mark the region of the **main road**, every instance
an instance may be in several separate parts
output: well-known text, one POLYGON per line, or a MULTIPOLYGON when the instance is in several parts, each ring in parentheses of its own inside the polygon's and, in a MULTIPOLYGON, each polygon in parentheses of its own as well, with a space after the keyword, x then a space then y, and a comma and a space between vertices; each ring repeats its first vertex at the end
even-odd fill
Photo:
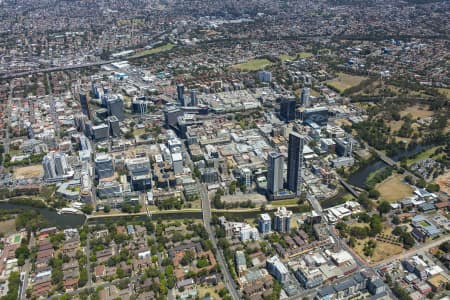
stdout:
POLYGON ((225 284, 233 300, 237 300, 241 299, 237 290, 233 279, 226 263, 222 250, 218 248, 216 239, 211 227, 211 210, 210 203, 206 186, 199 183, 197 187, 200 192, 202 202, 203 222, 212 244, 217 257, 216 258, 222 272, 225 284))

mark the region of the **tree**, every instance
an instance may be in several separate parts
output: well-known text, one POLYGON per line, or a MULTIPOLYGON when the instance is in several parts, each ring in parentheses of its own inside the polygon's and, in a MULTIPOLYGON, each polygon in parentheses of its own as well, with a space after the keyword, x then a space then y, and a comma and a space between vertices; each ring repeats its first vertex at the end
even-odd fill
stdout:
POLYGON ((92 214, 92 213, 94 209, 94 207, 93 206, 89 204, 86 204, 82 206, 81 209, 82 212, 89 215, 92 214))
POLYGON ((82 287, 85 286, 88 280, 88 273, 86 268, 82 268, 80 271, 80 274, 78 283, 78 287, 82 287))
POLYGON ((105 213, 109 213, 111 209, 112 208, 108 205, 105 205, 103 209, 103 210, 105 213))
POLYGON ((380 216, 381 216, 386 213, 390 212, 391 208, 391 207, 390 203, 386 201, 382 201, 378 207, 378 209, 380 216))
POLYGON ((369 197, 374 199, 378 199, 380 197, 380 193, 379 191, 375 189, 371 189, 370 191, 369 189, 369 197))
POLYGON ((25 259, 29 258, 30 254, 30 252, 27 246, 23 244, 18 248, 17 248, 15 252, 15 256, 16 258, 23 257, 21 258, 25 259))
POLYGON ((400 217, 399 219, 398 215, 394 215, 392 218, 392 223, 396 225, 400 224, 400 217))
POLYGON ((381 217, 377 215, 373 215, 370 224, 370 228, 369 235, 372 237, 376 236, 377 234, 381 233, 382 229, 383 229, 381 221, 381 217))
POLYGON ((400 238, 403 243, 405 249, 409 249, 413 247, 415 244, 415 240, 411 234, 407 232, 404 232, 401 236, 401 238, 400 238))

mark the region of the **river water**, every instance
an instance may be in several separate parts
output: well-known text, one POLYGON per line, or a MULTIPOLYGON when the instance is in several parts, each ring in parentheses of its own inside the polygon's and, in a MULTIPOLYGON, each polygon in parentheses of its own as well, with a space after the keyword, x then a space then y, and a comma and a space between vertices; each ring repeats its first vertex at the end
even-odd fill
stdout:
POLYGON ((49 223, 55 226, 59 227, 63 229, 70 228, 75 228, 80 226, 84 224, 86 219, 85 215, 71 214, 62 214, 60 215, 55 211, 48 208, 38 208, 22 205, 15 204, 6 202, 0 202, 0 209, 22 209, 38 211, 49 223))
MULTIPOLYGON (((365 166, 354 173, 350 175, 348 182, 352 185, 357 187, 364 188, 367 177, 373 172, 377 170, 387 166, 388 164, 378 159, 373 162, 365 166)), ((404 151, 392 157, 391 157, 394 161, 398 161, 406 157, 410 157, 434 146, 431 145, 418 145, 413 149, 404 151)))

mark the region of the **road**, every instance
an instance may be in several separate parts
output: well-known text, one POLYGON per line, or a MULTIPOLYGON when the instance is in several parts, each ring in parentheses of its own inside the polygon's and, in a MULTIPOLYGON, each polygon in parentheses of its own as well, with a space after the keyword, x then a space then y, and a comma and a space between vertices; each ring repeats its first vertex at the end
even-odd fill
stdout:
POLYGON ((377 263, 374 267, 377 268, 390 263, 396 260, 402 260, 406 258, 414 255, 422 251, 427 251, 432 248, 436 247, 445 242, 450 240, 450 236, 448 235, 447 235, 432 241, 424 245, 419 245, 415 247, 414 248, 400 254, 393 256, 390 257, 384 260, 377 263))
POLYGON ((19 77, 22 77, 38 73, 46 73, 60 71, 76 69, 84 68, 103 65, 118 61, 121 61, 119 60, 110 60, 106 61, 103 61, 91 63, 83 64, 70 65, 62 67, 54 67, 39 69, 32 70, 28 71, 13 73, 6 75, 0 76, 0 80, 11 79, 19 77))
POLYGON ((212 230, 211 225, 211 210, 210 203, 206 186, 198 183, 198 189, 200 192, 202 202, 203 222, 213 246, 213 248, 216 254, 216 258, 222 272, 224 280, 225 285, 233 300, 237 300, 241 299, 237 290, 233 279, 226 263, 222 250, 218 248, 216 238, 212 230))
POLYGON ((92 287, 92 275, 90 261, 90 233, 87 234, 86 245, 86 249, 85 253, 87 258, 87 267, 88 279, 87 286, 85 287, 89 288, 92 287))
POLYGON ((8 118, 7 119, 7 122, 5 131, 5 135, 6 135, 3 141, 4 147, 4 153, 7 154, 9 153, 10 139, 10 134, 9 130, 11 126, 11 110, 14 87, 14 84, 12 80, 10 83, 10 88, 6 110, 4 117, 8 118))
MULTIPOLYGON (((21 274, 23 274, 23 280, 21 275, 21 279, 19 290, 19 299, 26 299, 26 291, 28 287, 29 274, 31 270, 32 265, 30 259, 30 258, 26 260, 24 265, 21 269, 21 274)), ((32 232, 30 236, 29 247, 30 249, 34 246, 35 240, 34 234, 32 232)))

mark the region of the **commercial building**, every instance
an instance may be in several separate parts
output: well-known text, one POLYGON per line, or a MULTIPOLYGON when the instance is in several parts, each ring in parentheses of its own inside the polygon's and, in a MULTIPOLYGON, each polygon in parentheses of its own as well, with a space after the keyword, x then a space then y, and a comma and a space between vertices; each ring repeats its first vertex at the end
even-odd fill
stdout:
POLYGON ((260 70, 262 71, 258 71, 257 76, 258 80, 262 82, 269 83, 272 81, 272 73, 270 71, 260 70))
POLYGON ((272 221, 270 215, 266 213, 262 214, 261 213, 258 219, 258 227, 259 231, 261 234, 265 234, 270 233, 271 229, 271 225, 272 221))
POLYGON ((195 89, 191 89, 190 94, 190 106, 195 107, 199 106, 198 105, 197 90, 195 89))
POLYGON ((109 134, 110 128, 109 126, 103 123, 102 124, 96 125, 91 127, 92 133, 92 137, 94 141, 98 141, 107 139, 109 138, 109 134))
POLYGON ((285 207, 278 207, 277 211, 274 214, 274 230, 278 232, 290 233, 290 227, 292 215, 292 211, 287 210, 285 207))
POLYGON ((246 188, 250 188, 251 187, 252 179, 252 171, 248 168, 242 168, 240 173, 241 183, 243 186, 244 184, 246 188))
POLYGON ((280 118, 284 121, 289 122, 295 120, 296 116, 296 99, 294 98, 284 98, 281 100, 280 107, 280 118))
POLYGON ((279 192, 279 191, 283 189, 283 169, 284 161, 283 157, 280 153, 274 152, 268 153, 268 166, 267 185, 267 189, 269 194, 275 194, 279 192))
POLYGON ((97 195, 100 198, 116 198, 121 197, 123 196, 122 185, 116 181, 100 181, 96 189, 97 195))
POLYGON ((90 110, 88 94, 87 95, 85 91, 81 91, 79 94, 79 99, 82 112, 88 119, 91 119, 91 114, 90 110))
POLYGON ((165 124, 169 126, 174 126, 176 125, 178 121, 178 117, 184 115, 184 112, 179 108, 175 106, 166 106, 164 109, 165 124))
POLYGON ((124 103, 121 95, 112 95, 111 96, 106 98, 106 108, 107 106, 109 116, 116 116, 120 122, 124 120, 124 103))
POLYGON ((278 256, 274 256, 267 259, 266 264, 267 269, 271 275, 275 277, 280 283, 284 283, 287 280, 289 272, 287 268, 281 261, 278 256))
POLYGON ((110 136, 114 137, 118 137, 120 136, 120 132, 119 121, 117 117, 116 116, 112 116, 108 118, 109 128, 110 132, 110 136))
POLYGON ((180 152, 176 152, 171 154, 172 159, 172 163, 174 171, 175 174, 179 174, 183 172, 183 158, 181 153, 180 152))
POLYGON ((137 100, 132 102, 132 112, 136 114, 146 114, 148 111, 148 102, 144 100, 137 100))
POLYGON ((304 107, 309 107, 310 105, 310 88, 306 87, 305 86, 302 90, 301 95, 301 105, 304 107))
POLYGON ((247 270, 247 265, 245 255, 246 254, 242 251, 236 251, 235 258, 235 265, 236 271, 239 276, 245 271, 247 270))
POLYGON ((309 289, 319 286, 323 283, 324 279, 322 274, 320 270, 317 268, 312 269, 308 268, 298 268, 294 273, 295 276, 304 287, 304 288, 309 289))
POLYGON ((44 156, 42 164, 44 172, 44 180, 56 180, 72 176, 73 175, 73 171, 67 162, 66 154, 59 152, 51 152, 44 156))
POLYGON ((297 133, 294 132, 289 134, 288 157, 288 164, 287 185, 288 189, 294 193, 298 196, 302 195, 301 194, 303 178, 302 177, 303 155, 304 137, 297 133))
POLYGON ((340 138, 336 138, 335 140, 336 144, 336 153, 340 156, 345 156, 343 157, 351 156, 352 152, 353 143, 351 139, 340 138))
POLYGON ((184 84, 180 83, 181 84, 177 84, 177 100, 181 106, 185 106, 184 97, 184 84))
POLYGON ((150 161, 148 157, 138 157, 140 158, 127 159, 125 163, 127 169, 129 173, 131 180, 131 184, 133 191, 146 191, 151 189, 151 172, 150 161))
POLYGON ((113 160, 110 155, 104 154, 97 154, 96 158, 95 159, 95 172, 97 176, 99 179, 111 177, 114 175, 114 167, 113 160))
POLYGON ((312 108, 305 108, 304 110, 300 110, 300 119, 305 123, 315 123, 322 127, 322 126, 326 126, 328 122, 329 113, 327 107, 314 107, 312 108))

